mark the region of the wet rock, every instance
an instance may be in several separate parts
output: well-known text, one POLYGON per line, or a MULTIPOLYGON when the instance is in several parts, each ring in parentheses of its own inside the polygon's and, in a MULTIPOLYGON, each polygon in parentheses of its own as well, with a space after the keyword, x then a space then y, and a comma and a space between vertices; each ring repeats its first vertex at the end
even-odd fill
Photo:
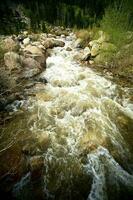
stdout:
POLYGON ((5 109, 6 109, 7 112, 11 112, 16 111, 21 107, 22 103, 21 101, 16 100, 11 104, 7 105, 5 109))
POLYGON ((26 37, 27 36, 20 34, 22 35, 18 35, 17 40, 22 43, 23 41, 26 37))
POLYGON ((48 39, 46 40, 42 43, 46 49, 50 48, 59 47, 64 47, 65 43, 63 41, 59 40, 52 39, 48 39))
POLYGON ((28 35, 28 31, 23 31, 23 35, 26 36, 28 35))
POLYGON ((46 78, 44 77, 38 77, 40 78, 36 79, 35 80, 44 84, 47 84, 48 82, 46 78))
POLYGON ((86 47, 83 51, 82 61, 86 61, 90 58, 91 54, 91 51, 89 47, 86 47))
POLYGON ((56 35, 52 34, 48 34, 47 37, 50 38, 56 38, 56 35))
POLYGON ((92 65, 94 64, 94 61, 93 60, 89 60, 89 64, 92 65))
MULTIPOLYGON (((25 54, 25 56, 33 58, 35 60, 40 64, 41 68, 45 69, 46 67, 46 53, 45 49, 42 49, 36 46, 28 45, 24 50, 25 53, 26 51, 26 56, 25 54), (29 54, 27 54, 27 53, 31 53, 29 54)), ((34 64, 35 62, 34 60, 34 63, 32 59, 32 63, 34 64)))
POLYGON ((6 99, 5 98, 1 98, 0 101, 0 111, 4 111, 5 109, 6 103, 6 99))
POLYGON ((67 46, 66 51, 72 51, 72 50, 69 46, 68 48, 67 46))
POLYGON ((65 39, 63 38, 67 37, 63 34, 61 36, 61 38, 65 39))
POLYGON ((30 44, 30 38, 28 37, 29 38, 25 38, 23 41, 24 46, 26 46, 30 44))
POLYGON ((75 46, 74 44, 75 48, 82 48, 82 39, 78 38, 75 42, 75 46))
POLYGON ((21 61, 20 57, 17 53, 13 52, 9 52, 5 54, 4 57, 4 61, 6 66, 9 71, 12 71, 13 70, 21 67, 21 61))

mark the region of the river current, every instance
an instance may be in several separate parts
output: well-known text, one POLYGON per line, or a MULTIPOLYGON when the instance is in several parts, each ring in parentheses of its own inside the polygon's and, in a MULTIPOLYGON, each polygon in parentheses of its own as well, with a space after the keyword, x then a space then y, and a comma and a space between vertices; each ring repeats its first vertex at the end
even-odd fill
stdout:
MULTIPOLYGON (((57 47, 52 50, 52 55, 47 60, 47 70, 41 74, 41 78, 46 78, 48 83, 36 86, 33 90, 36 96, 28 98, 28 115, 27 120, 23 122, 21 118, 16 119, 19 126, 19 130, 28 131, 36 137, 40 141, 47 140, 46 149, 42 148, 38 154, 41 155, 44 161, 44 165, 43 172, 40 179, 35 183, 33 188, 30 171, 25 174, 14 186, 12 192, 15 199, 34 199, 34 188, 37 188, 36 195, 41 191, 42 195, 35 196, 35 199, 82 200, 104 200, 133 199, 133 105, 130 101, 128 94, 128 88, 122 88, 115 83, 74 60, 75 56, 79 50, 74 47, 76 38, 74 34, 70 34, 66 39, 62 39, 65 43, 65 48, 57 47), (73 49, 71 51, 66 51, 67 46, 73 49)), ((8 128, 10 132, 14 131, 11 124, 8 128)))

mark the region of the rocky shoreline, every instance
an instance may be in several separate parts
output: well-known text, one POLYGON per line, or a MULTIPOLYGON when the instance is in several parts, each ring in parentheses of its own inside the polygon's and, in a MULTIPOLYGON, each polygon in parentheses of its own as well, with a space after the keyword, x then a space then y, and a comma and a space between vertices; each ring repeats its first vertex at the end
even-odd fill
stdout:
MULTIPOLYGON (((51 50, 55 47, 64 47, 65 43, 63 41, 64 38, 69 35, 73 31, 70 29, 66 29, 62 27, 50 27, 49 33, 40 33, 36 34, 25 31, 18 35, 6 36, 1 36, 0 43, 1 48, 3 52, 4 59, 1 59, 0 76, 1 93, 0 96, 0 124, 5 123, 5 120, 9 120, 13 117, 8 114, 13 111, 13 104, 19 107, 20 101, 26 100, 29 95, 34 95, 31 91, 34 86, 40 83, 46 84, 47 80, 40 78, 40 74, 46 69, 46 60, 51 54, 51 50)), ((99 31, 99 38, 96 40, 91 40, 87 46, 83 47, 83 42, 81 38, 77 38, 74 44, 74 48, 78 48, 78 53, 74 56, 76 61, 78 61, 85 66, 89 67, 101 73, 101 74, 123 86, 131 87, 133 79, 132 78, 132 73, 122 73, 122 70, 120 70, 120 67, 116 68, 110 66, 110 65, 106 60, 106 56, 102 56, 106 54, 110 50, 116 52, 116 45, 109 43, 109 36, 105 33, 103 31, 99 31)), ((71 47, 67 47, 66 51, 72 51, 71 47)))
POLYGON ((66 44, 63 41, 58 39, 60 35, 63 38, 70 33, 70 29, 65 30, 65 33, 63 28, 57 27, 59 28, 51 29, 51 33, 47 34, 46 33, 34 34, 35 33, 30 34, 26 31, 22 32, 20 35, 6 36, 1 37, 1 47, 4 53, 0 69, 1 89, 0 101, 1 121, 2 124, 6 118, 3 116, 8 116, 7 119, 9 118, 8 113, 13 110, 9 105, 15 102, 26 99, 30 93, 30 88, 31 88, 40 82, 41 83, 45 84, 48 82, 38 76, 46 69, 46 59, 50 56, 52 48, 57 47, 62 47, 66 44), (51 34, 53 32, 56 34, 51 34))

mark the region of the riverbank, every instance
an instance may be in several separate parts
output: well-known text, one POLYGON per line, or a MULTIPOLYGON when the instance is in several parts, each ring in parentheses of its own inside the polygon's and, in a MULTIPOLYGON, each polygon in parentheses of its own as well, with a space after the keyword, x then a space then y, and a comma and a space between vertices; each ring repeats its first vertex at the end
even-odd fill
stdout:
POLYGON ((111 76, 114 80, 115 81, 119 82, 124 85, 129 87, 131 86, 132 88, 133 74, 133 59, 132 54, 133 48, 132 44, 133 36, 133 32, 130 32, 124 33, 125 37, 123 42, 124 44, 119 47, 111 41, 111 36, 105 32, 101 30, 97 29, 87 30, 77 30, 76 32, 77 38, 78 36, 77 45, 82 49, 78 57, 79 61, 87 65, 93 69, 95 69, 103 74, 111 76))

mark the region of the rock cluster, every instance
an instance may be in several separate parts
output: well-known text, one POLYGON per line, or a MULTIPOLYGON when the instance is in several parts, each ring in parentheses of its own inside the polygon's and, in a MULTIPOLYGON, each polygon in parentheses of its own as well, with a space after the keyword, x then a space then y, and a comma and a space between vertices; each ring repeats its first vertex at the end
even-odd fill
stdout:
MULTIPOLYGON (((27 85, 33 85, 34 82, 39 81, 38 75, 43 72, 46 68, 46 61, 47 57, 51 55, 51 49, 55 47, 64 47, 65 43, 60 39, 58 39, 58 35, 62 36, 59 38, 65 38, 68 34, 70 30, 66 30, 63 28, 55 27, 53 28, 52 28, 49 34, 43 33, 37 34, 33 34, 35 33, 30 34, 26 31, 23 32, 17 36, 15 35, 1 38, 1 47, 4 51, 4 56, 3 63, 1 69, 8 80, 4 81, 6 86, 6 82, 8 82, 7 87, 10 91, 11 95, 14 93, 22 91, 24 91, 26 87, 27 89, 27 85)), ((8 95, 4 97, 0 98, 0 110, 3 110, 6 104, 7 106, 8 102, 4 103, 5 104, 2 103, 6 101, 2 99, 8 99, 8 95)), ((14 96, 13 100, 16 100, 16 95, 14 94, 14 96)), ((47 83, 46 79, 43 83, 47 83)))
POLYGON ((116 51, 116 46, 113 44, 109 42, 109 37, 105 32, 101 31, 100 30, 98 34, 99 36, 97 40, 93 40, 89 42, 88 46, 83 49, 82 48, 82 41, 79 37, 75 42, 75 48, 80 48, 81 50, 79 54, 76 58, 77 58, 82 61, 87 61, 91 64, 105 64, 109 57, 111 52, 115 53, 116 51))

